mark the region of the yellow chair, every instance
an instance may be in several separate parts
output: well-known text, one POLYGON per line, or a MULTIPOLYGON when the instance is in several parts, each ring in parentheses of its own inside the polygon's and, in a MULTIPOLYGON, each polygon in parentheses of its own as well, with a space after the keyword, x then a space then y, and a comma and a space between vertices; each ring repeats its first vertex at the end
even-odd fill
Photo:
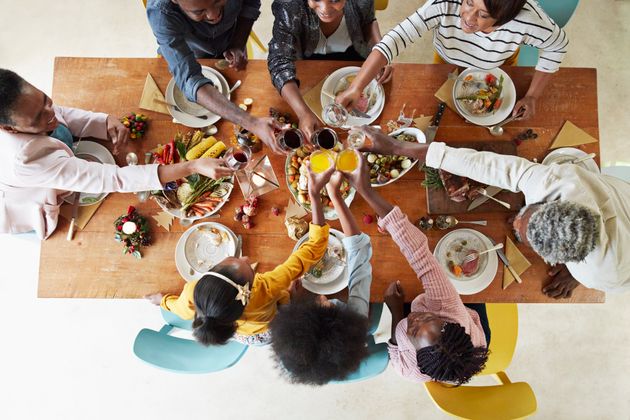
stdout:
MULTIPOLYGON (((254 46, 258 46, 264 53, 268 52, 267 48, 264 45, 256 33, 252 30, 249 37, 246 45, 247 55, 248 58, 253 58, 253 50, 254 46)), ((386 8, 388 0, 377 0, 377 2, 385 3, 386 8)), ((147 0, 141 0, 146 9, 147 0)), ((158 58, 162 57, 158 53, 158 58)))
POLYGON ((534 414, 538 408, 535 396, 530 386, 524 382, 512 383, 504 371, 512 361, 518 335, 518 310, 516 304, 487 304, 486 308, 492 336, 489 348, 490 352, 485 368, 479 375, 492 375, 500 385, 490 386, 465 386, 457 387, 436 382, 425 382, 425 387, 430 397, 439 409, 455 417, 466 419, 481 419, 485 420, 502 419, 518 419, 527 417, 534 414))
POLYGON ((388 0, 375 0, 375 10, 384 10, 387 8, 388 4, 388 0))

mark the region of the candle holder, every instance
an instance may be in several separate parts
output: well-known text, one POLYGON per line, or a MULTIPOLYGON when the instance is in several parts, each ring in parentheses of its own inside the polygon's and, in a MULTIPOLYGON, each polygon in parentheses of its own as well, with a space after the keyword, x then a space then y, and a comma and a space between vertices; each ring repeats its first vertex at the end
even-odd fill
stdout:
POLYGON ((279 183, 276 176, 268 156, 264 155, 257 161, 253 162, 243 170, 235 173, 236 178, 239 184, 242 193, 245 199, 257 197, 279 188, 279 183))

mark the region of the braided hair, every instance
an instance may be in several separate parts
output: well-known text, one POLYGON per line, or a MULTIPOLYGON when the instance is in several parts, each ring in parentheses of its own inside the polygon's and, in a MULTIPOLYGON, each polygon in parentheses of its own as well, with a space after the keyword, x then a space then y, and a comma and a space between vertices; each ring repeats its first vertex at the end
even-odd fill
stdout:
POLYGON ((466 332, 464 327, 456 323, 449 323, 443 327, 441 336, 435 345, 425 347, 417 351, 416 356, 417 363, 421 373, 429 376, 436 381, 452 382, 461 385, 467 383, 472 377, 483 369, 488 357, 488 349, 484 347, 474 347, 470 337, 466 332))
MULTIPOLYGON (((192 325, 194 338, 205 346, 225 344, 235 333, 237 326, 236 321, 243 315, 244 305, 238 300, 234 300, 238 293, 236 288, 225 281, 209 273, 199 280, 195 287, 193 295, 195 307, 195 317, 192 325)), ((237 284, 245 284, 239 277, 237 273, 231 266, 219 266, 214 267, 213 271, 229 278, 237 284)))

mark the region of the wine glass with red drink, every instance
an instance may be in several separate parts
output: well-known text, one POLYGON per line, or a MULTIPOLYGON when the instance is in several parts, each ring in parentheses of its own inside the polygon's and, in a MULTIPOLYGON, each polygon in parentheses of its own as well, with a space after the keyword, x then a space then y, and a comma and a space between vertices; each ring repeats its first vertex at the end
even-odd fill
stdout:
POLYGON ((247 146, 238 144, 231 147, 231 148, 226 151, 225 158, 226 165, 231 168, 238 171, 245 168, 248 164, 252 154, 251 149, 247 146))
POLYGON ((283 149, 287 151, 291 151, 299 148, 304 142, 305 137, 301 130, 296 128, 290 127, 284 129, 277 135, 276 140, 283 149))
POLYGON ((312 138, 312 143, 323 149, 330 150, 334 148, 338 141, 338 137, 335 131, 329 128, 325 127, 314 132, 312 138))

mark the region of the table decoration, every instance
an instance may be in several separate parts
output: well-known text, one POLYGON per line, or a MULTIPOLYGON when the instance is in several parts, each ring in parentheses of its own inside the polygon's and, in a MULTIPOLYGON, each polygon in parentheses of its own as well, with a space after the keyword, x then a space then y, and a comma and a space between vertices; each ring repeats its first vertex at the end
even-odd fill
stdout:
POLYGON ((114 223, 115 229, 115 241, 123 243, 123 254, 131 254, 137 259, 141 259, 142 256, 140 250, 141 246, 149 246, 151 241, 150 230, 148 222, 146 218, 138 213, 134 206, 129 206, 127 212, 116 219, 114 223))

